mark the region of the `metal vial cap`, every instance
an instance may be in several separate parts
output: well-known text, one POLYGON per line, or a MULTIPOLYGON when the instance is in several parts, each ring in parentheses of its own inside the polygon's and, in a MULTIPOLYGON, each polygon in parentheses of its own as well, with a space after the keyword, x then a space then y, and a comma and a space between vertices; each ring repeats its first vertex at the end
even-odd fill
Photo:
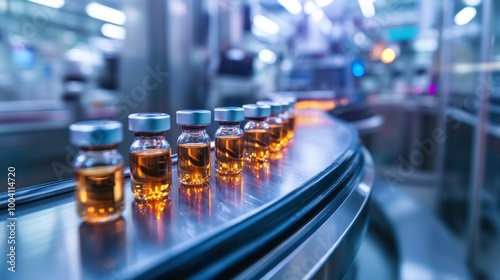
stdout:
POLYGON ((271 115, 276 115, 282 112, 283 108, 283 107, 279 102, 269 101, 258 101, 257 104, 260 105, 269 105, 271 109, 271 115))
POLYGON ((297 103, 297 99, 294 97, 273 97, 272 99, 273 101, 277 101, 279 102, 284 101, 289 103, 289 109, 295 107, 293 106, 297 103))
POLYGON ((217 121, 235 122, 239 122, 243 121, 245 117, 244 114, 244 109, 240 107, 220 107, 214 109, 214 120, 217 121))
POLYGON ((285 112, 292 108, 292 104, 288 101, 284 100, 278 100, 280 101, 275 101, 282 105, 282 111, 280 112, 285 112))
POLYGON ((70 143, 77 146, 100 146, 120 143, 123 139, 123 134, 122 125, 120 122, 108 120, 97 120, 95 121, 86 121, 80 122, 70 125, 70 143))
POLYGON ((139 132, 162 132, 170 130, 170 115, 163 113, 137 113, 128 115, 128 127, 130 131, 139 132))
POLYGON ((211 121, 211 111, 207 110, 180 110, 176 112, 176 121, 178 125, 190 125, 199 126, 210 125, 211 121))
POLYGON ((245 117, 252 118, 265 118, 270 116, 271 114, 271 108, 270 106, 266 104, 262 105, 254 104, 247 104, 242 106, 244 109, 244 113, 245 117))

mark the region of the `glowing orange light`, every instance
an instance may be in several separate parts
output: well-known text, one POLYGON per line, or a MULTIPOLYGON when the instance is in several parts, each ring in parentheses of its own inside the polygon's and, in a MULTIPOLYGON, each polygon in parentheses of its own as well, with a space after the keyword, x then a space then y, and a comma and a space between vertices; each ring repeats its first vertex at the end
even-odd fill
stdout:
POLYGON ((382 43, 376 43, 369 55, 370 55, 370 59, 374 60, 378 60, 379 59, 381 54, 385 48, 385 45, 382 43))
POLYGON ((305 100, 297 103, 295 107, 298 111, 299 110, 315 109, 323 111, 328 111, 334 109, 336 106, 335 101, 331 100, 305 100))
POLYGON ((381 53, 380 58, 382 62, 387 64, 392 62, 396 59, 396 55, 395 51, 391 48, 387 48, 381 53))

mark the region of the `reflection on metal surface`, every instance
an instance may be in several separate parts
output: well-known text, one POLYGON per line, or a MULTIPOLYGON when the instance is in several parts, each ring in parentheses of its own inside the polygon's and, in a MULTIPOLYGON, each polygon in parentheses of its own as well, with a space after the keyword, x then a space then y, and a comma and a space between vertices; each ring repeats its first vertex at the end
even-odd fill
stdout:
POLYGON ((252 177, 252 179, 256 179, 251 181, 254 182, 258 185, 262 185, 262 183, 266 183, 269 181, 271 172, 270 169, 270 165, 268 161, 261 163, 246 163, 244 167, 244 171, 252 177))
POLYGON ((172 200, 169 196, 164 199, 153 201, 144 201, 134 200, 132 203, 132 218, 134 226, 138 233, 138 235, 142 241, 156 245, 164 245, 169 242, 173 211, 172 200))
POLYGON ((275 152, 271 152, 270 155, 270 159, 271 161, 275 161, 278 160, 283 159, 283 156, 286 151, 286 148, 283 148, 275 152))
POLYGON ((287 149, 285 148, 275 153, 271 153, 270 162, 270 170, 272 171, 270 180, 274 181, 281 182, 283 173, 283 168, 284 160, 286 160, 287 149))
POLYGON ((242 174, 234 175, 228 175, 216 174, 216 182, 218 197, 221 199, 219 204, 224 206, 224 208, 229 207, 236 209, 240 209, 242 208, 244 192, 244 182, 242 174))
POLYGON ((121 217, 111 222, 98 224, 82 223, 79 228, 80 246, 81 259, 83 274, 88 278, 101 278, 105 276, 109 276, 112 271, 116 271, 120 269, 124 266, 126 259, 126 223, 124 218, 121 217))
POLYGON ((186 217, 190 218, 185 220, 194 220, 200 223, 204 223, 212 214, 212 195, 211 186, 208 182, 200 185, 186 185, 180 184, 178 188, 178 195, 179 211, 180 215, 186 217))
POLYGON ((218 200, 217 198, 216 203, 216 215, 218 220, 230 220, 238 215, 236 214, 242 212, 244 203, 245 185, 243 177, 241 174, 235 175, 228 175, 216 174, 216 187, 218 200))
POLYGON ((316 125, 328 123, 326 119, 323 116, 324 112, 320 110, 314 109, 309 109, 307 110, 298 110, 297 113, 297 117, 296 119, 297 125, 308 126, 316 126, 316 125))
POLYGON ((470 272, 466 265, 466 254, 461 241, 446 228, 438 218, 424 208, 414 199, 398 188, 394 188, 391 183, 380 176, 375 179, 375 185, 372 197, 373 206, 378 214, 377 219, 381 220, 384 227, 389 228, 396 242, 397 252, 400 266, 398 273, 398 279, 471 279, 470 272))

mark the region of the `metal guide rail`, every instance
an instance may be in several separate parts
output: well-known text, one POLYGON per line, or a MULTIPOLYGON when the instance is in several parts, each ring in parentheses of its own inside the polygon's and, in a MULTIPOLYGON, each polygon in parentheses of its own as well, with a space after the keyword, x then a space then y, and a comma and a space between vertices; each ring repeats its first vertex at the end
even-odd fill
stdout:
POLYGON ((355 129, 343 122, 322 115, 314 114, 299 118, 295 137, 286 149, 267 165, 257 166, 246 165, 241 177, 216 177, 214 169, 210 183, 201 186, 189 187, 179 185, 175 162, 173 168, 173 187, 166 201, 154 203, 134 202, 127 173, 125 187, 126 208, 120 219, 104 224, 82 224, 76 214, 73 179, 19 190, 16 194, 15 249, 15 272, 8 271, 10 248, 7 243, 9 233, 8 198, 6 193, 0 194, 0 235, 2 266, 0 270, 0 279, 85 279, 114 278, 118 279, 167 277, 208 279, 215 277, 255 278, 264 277, 310 277, 317 276, 339 279, 343 277, 353 260, 367 227, 368 205, 374 173, 370 155, 361 146, 355 129))

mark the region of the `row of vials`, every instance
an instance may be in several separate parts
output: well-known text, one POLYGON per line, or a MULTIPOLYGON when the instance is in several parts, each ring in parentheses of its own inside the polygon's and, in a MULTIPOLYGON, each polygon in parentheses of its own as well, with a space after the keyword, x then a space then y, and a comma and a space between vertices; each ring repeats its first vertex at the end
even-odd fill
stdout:
MULTIPOLYGON (((115 121, 104 120, 79 122, 70 126, 70 142, 77 146, 79 151, 74 163, 76 182, 75 194, 78 214, 82 220, 89 222, 103 222, 117 219, 124 210, 124 161, 117 148, 123 137, 122 124, 115 121)), ((294 101, 261 101, 256 104, 248 104, 241 107, 222 107, 214 109, 214 118, 220 125, 215 134, 215 172, 225 175, 241 174, 245 163, 264 163, 275 153, 279 152, 294 137, 295 125, 294 101), (248 120, 242 130, 240 122, 248 120)), ((136 199, 143 201, 157 200, 165 198, 172 188, 172 154, 170 144, 165 140, 166 133, 170 128, 170 115, 162 113, 136 113, 128 116, 128 129, 134 133, 134 140, 130 148, 130 165, 131 189, 136 199)), ((211 139, 206 130, 211 123, 212 115, 210 110, 181 110, 176 112, 176 123, 182 126, 182 132, 177 141, 177 173, 180 183, 186 185, 198 185, 208 182, 211 176, 211 139)))

